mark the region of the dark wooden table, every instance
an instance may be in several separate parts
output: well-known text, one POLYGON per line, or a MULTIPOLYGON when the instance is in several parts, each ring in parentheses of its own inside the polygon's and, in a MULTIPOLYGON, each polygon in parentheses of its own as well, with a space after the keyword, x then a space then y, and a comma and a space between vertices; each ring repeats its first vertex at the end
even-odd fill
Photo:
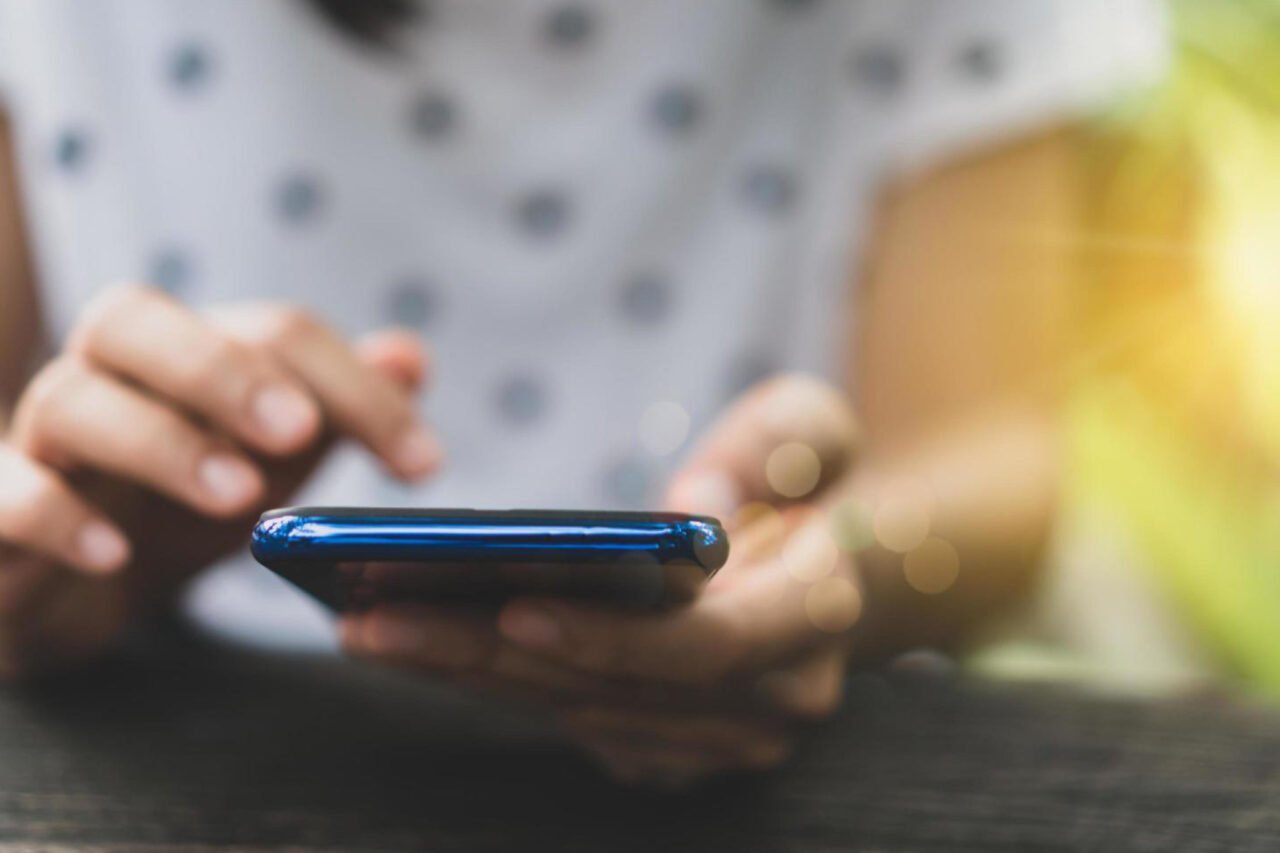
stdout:
POLYGON ((1149 703, 1086 696, 1063 688, 1018 688, 919 677, 863 675, 853 679, 843 714, 816 733, 792 766, 773 774, 724 782, 684 795, 637 792, 616 787, 537 727, 387 674, 335 661, 253 656, 175 643, 161 651, 132 651, 71 679, 33 687, 0 689, 0 849, 172 849, 236 848, 608 851, 728 850, 1051 850, 1280 851, 1280 715, 1271 710, 1205 698, 1149 703))

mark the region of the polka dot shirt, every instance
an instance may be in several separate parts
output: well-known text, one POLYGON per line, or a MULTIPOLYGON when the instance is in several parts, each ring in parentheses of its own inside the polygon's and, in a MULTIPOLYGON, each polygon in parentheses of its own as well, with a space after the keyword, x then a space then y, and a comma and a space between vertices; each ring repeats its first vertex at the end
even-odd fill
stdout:
MULTIPOLYGON (((649 507, 691 442, 736 392, 784 367, 831 374, 847 326, 849 273, 876 188, 888 177, 986 142, 1067 117, 1158 74, 1163 57, 1159 7, 1144 0, 894 0, 647 0, 437 0, 382 53, 355 45, 300 3, 245 0, 0 0, 0 94, 16 128, 48 324, 62 335, 94 291, 126 279, 148 281, 194 307, 247 298, 300 302, 352 336, 393 322, 420 330, 436 353, 438 379, 423 404, 450 452, 447 472, 422 487, 395 486, 355 453, 339 455, 304 500, 350 504, 649 507), (654 417, 666 419, 658 441, 645 438, 654 417)), ((292 598, 210 580, 201 593, 207 610, 289 627, 292 598)))

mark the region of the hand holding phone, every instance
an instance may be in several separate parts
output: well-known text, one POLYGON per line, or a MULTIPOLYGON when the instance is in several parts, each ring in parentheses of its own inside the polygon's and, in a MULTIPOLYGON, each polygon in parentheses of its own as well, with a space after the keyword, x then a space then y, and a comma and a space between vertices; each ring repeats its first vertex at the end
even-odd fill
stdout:
POLYGON ((694 600, 684 606, 631 610, 557 596, 524 595, 496 609, 398 604, 344 615, 338 628, 344 651, 360 658, 551 713, 582 747, 598 758, 621 780, 676 784, 721 771, 773 765, 785 758, 807 721, 830 714, 838 704, 862 608, 862 575, 855 555, 842 550, 832 537, 830 510, 856 456, 858 429, 842 392, 814 380, 795 376, 766 381, 734 404, 700 442, 672 482, 663 505, 694 512, 715 511, 733 520, 731 558, 694 600), (785 498, 773 492, 766 463, 775 449, 789 442, 810 448, 821 462, 821 475, 808 495, 785 498))

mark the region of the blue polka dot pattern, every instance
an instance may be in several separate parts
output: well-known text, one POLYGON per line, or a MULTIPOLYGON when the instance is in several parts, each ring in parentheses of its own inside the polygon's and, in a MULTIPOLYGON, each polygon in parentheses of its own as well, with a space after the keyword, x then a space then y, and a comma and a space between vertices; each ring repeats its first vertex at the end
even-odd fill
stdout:
POLYGON ((850 60, 850 72, 856 85, 883 95, 891 94, 899 90, 905 77, 905 70, 903 60, 899 53, 887 45, 871 45, 854 50, 850 60))
POLYGON ((968 44, 959 51, 956 58, 958 66, 967 77, 977 82, 990 82, 1001 75, 1004 65, 1004 58, 1000 47, 994 42, 987 40, 979 40, 968 44))
POLYGON ((547 404, 545 389, 539 380, 529 375, 515 375, 503 381, 498 385, 495 401, 499 415, 507 423, 514 426, 523 426, 531 424, 543 415, 547 404))
POLYGON ((87 163, 91 149, 90 139, 84 130, 74 127, 69 127, 62 130, 56 137, 53 147, 53 156, 54 162, 59 169, 68 173, 75 173, 83 170, 87 163))
POLYGON ((797 191, 794 178, 790 172, 777 165, 767 164, 754 167, 747 171, 743 179, 742 190, 746 201, 753 208, 764 213, 774 215, 780 214, 793 205, 797 191))
POLYGON ((193 265, 187 253, 175 247, 165 247, 154 254, 148 266, 147 282, 160 288, 176 298, 182 299, 189 297, 193 274, 193 265))
POLYGON ((629 456, 611 463, 603 472, 602 481, 604 496, 612 505, 626 509, 638 510, 650 508, 658 486, 658 473, 652 465, 635 456, 629 456))
POLYGON ((591 12, 582 6, 570 5, 555 9, 547 17, 545 23, 545 35, 549 42, 558 47, 567 48, 578 47, 587 41, 595 30, 595 22, 591 12))
POLYGON ((426 280, 418 277, 408 277, 393 286, 389 294, 387 309, 387 320, 393 324, 421 330, 428 328, 435 320, 439 311, 439 295, 435 288, 426 280))
POLYGON ((277 188, 275 202, 279 214, 285 221, 295 224, 302 224, 317 218, 324 204, 324 191, 318 179, 311 175, 299 173, 285 178, 277 188))
POLYGON ((652 273, 642 273, 629 280, 622 289, 620 296, 620 308, 624 317, 637 325, 652 325, 666 318, 670 314, 672 298, 670 286, 664 278, 652 273))
POLYGON ((567 227, 570 216, 570 205, 564 194, 556 190, 543 189, 531 192, 517 202, 515 214, 518 222, 525 232, 533 237, 545 239, 557 236, 567 227))
POLYGON ((183 91, 193 91, 203 87, 211 76, 212 68, 212 61, 206 48, 198 43, 190 42, 179 46, 172 51, 167 62, 166 73, 171 84, 177 89, 183 91))
POLYGON ((448 135, 454 128, 457 122, 457 108, 452 99, 441 93, 429 92, 421 95, 415 100, 410 109, 410 125, 414 133, 420 138, 434 140, 448 135))
POLYGON ((697 92, 685 85, 673 85, 662 88, 653 98, 650 109, 652 119, 660 129, 677 133, 688 131, 698 123, 703 113, 703 101, 697 92))

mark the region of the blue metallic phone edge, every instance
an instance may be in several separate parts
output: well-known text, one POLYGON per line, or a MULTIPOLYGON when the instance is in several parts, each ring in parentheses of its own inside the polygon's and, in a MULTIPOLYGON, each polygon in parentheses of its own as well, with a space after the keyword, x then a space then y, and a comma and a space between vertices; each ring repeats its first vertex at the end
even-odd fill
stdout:
POLYGON ((683 562, 699 566, 709 578, 728 559, 728 537, 715 518, 664 513, 628 513, 588 511, 419 509, 415 510, 341 507, 292 507, 266 512, 254 528, 250 546, 254 557, 266 566, 313 561, 381 561, 594 562, 609 563, 633 554, 647 555, 661 565, 683 562))

